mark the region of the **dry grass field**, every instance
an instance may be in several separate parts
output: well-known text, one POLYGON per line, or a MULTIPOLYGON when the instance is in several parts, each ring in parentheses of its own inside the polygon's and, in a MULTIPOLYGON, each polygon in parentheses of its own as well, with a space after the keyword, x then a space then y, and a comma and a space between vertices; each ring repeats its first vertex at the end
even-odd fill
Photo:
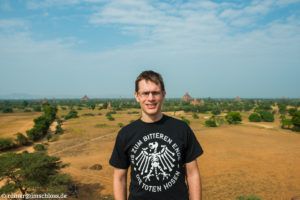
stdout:
POLYGON ((20 132, 24 134, 25 136, 25 131, 30 129, 32 128, 34 124, 33 119, 41 115, 43 113, 41 112, 26 112, 20 113, 0 113, 0 137, 3 138, 10 137, 14 137, 14 133, 20 132))
MULTIPOLYGON (((300 195, 300 134, 281 129, 278 117, 274 123, 250 123, 247 118, 250 113, 243 113, 243 124, 233 126, 225 125, 215 128, 208 128, 203 125, 209 114, 198 114, 200 119, 193 119, 191 114, 186 114, 182 112, 171 112, 165 114, 178 118, 181 114, 191 121, 191 126, 204 150, 204 154, 198 158, 198 162, 202 179, 203 195, 203 200, 220 200, 235 199, 237 195, 255 194, 265 200, 290 200, 292 196, 300 195)), ((57 141, 49 142, 48 149, 48 154, 60 157, 63 161, 71 165, 63 170, 70 174, 75 182, 79 187, 79 199, 98 199, 102 196, 112 194, 112 179, 113 169, 108 163, 113 147, 116 135, 120 128, 117 123, 127 124, 132 120, 139 118, 139 114, 128 114, 132 109, 125 111, 119 111, 111 116, 115 118, 114 122, 107 120, 105 114, 108 110, 89 110, 85 109, 78 111, 79 118, 65 121, 62 127, 65 131, 57 141), (103 165, 101 170, 89 169, 96 164, 103 165), (92 113, 96 116, 80 116, 85 113, 92 113)), ((18 130, 28 130, 33 126, 32 118, 26 122, 22 113, 14 118, 1 115, 0 137, 4 137, 4 133, 14 133, 18 130), (7 127, 1 119, 10 121, 11 125, 7 127)), ((58 115, 64 115, 68 112, 59 110, 58 115)))

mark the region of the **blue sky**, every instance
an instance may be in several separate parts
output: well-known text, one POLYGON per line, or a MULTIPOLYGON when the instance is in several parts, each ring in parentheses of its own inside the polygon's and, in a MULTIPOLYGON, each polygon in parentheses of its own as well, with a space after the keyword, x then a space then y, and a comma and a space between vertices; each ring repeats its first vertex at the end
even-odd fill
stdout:
POLYGON ((0 97, 15 93, 29 94, 39 97, 81 97, 86 94, 91 97, 133 97, 135 78, 144 70, 150 69, 161 73, 166 84, 167 97, 182 97, 186 91, 195 98, 214 97, 275 98, 283 96, 294 98, 300 98, 300 0, 279 0, 227 1, 165 0, 161 1, 153 0, 44 0, 0 0, 0 97))

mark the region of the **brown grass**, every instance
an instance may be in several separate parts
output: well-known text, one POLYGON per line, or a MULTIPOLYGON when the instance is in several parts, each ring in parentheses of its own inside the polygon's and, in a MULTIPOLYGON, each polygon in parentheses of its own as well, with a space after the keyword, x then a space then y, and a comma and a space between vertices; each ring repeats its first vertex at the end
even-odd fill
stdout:
POLYGON ((13 138, 17 132, 20 132, 26 135, 26 130, 28 130, 32 128, 34 124, 33 119, 41 115, 43 113, 39 112, 28 112, 24 113, 1 113, 0 116, 0 137, 2 138, 11 137, 13 138))
MULTIPOLYGON (((202 179, 203 195, 203 200, 218 199, 235 199, 236 196, 244 194, 255 194, 265 199, 276 199, 288 200, 300 193, 300 135, 287 130, 280 129, 280 124, 277 115, 274 123, 255 123, 248 122, 249 113, 243 114, 243 124, 235 126, 230 126, 226 125, 216 128, 208 128, 204 127, 205 117, 209 114, 198 114, 200 119, 193 119, 191 113, 183 113, 176 112, 176 118, 179 118, 179 114, 184 116, 192 122, 191 126, 194 131, 204 150, 204 154, 198 159, 199 166, 202 179), (262 124, 273 127, 271 128, 263 128, 262 124)), ((108 110, 80 110, 79 116, 84 113, 94 113, 94 117, 87 116, 76 119, 70 119, 63 124, 64 134, 60 136, 58 141, 50 142, 48 150, 49 154, 60 157, 64 162, 72 164, 63 171, 70 174, 79 187, 79 199, 99 199, 101 195, 112 194, 112 179, 113 169, 108 163, 115 140, 115 136, 120 129, 118 123, 128 124, 131 120, 139 118, 139 114, 127 114, 128 111, 118 111, 117 114, 112 114, 116 121, 110 121, 106 119, 105 114, 108 110), (96 170, 88 169, 95 164, 100 164, 103 166, 102 170, 96 170), (97 115, 101 111, 101 116, 97 115)), ((174 112, 168 113, 168 115, 173 116, 174 112)), ((62 111, 59 111, 59 115, 62 115, 62 111)), ((63 111, 65 115, 68 111, 63 111)))

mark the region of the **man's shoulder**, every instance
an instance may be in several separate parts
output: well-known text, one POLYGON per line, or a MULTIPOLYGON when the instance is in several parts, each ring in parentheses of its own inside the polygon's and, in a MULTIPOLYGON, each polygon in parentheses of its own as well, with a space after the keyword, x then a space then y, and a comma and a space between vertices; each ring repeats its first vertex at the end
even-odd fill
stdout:
POLYGON ((169 116, 164 114, 166 118, 166 122, 169 124, 173 126, 175 126, 179 128, 187 128, 188 126, 189 125, 185 122, 181 120, 174 117, 169 116))
POLYGON ((120 132, 131 132, 136 129, 139 125, 139 120, 141 119, 138 119, 126 125, 121 128, 120 132))

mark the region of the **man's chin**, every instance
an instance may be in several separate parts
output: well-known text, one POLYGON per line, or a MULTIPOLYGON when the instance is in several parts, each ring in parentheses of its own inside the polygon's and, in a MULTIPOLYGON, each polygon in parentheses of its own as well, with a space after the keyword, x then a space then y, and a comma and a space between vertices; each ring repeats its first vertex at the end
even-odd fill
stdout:
POLYGON ((144 111, 145 113, 146 114, 150 116, 154 116, 158 114, 158 113, 157 109, 150 110, 148 109, 144 111))

